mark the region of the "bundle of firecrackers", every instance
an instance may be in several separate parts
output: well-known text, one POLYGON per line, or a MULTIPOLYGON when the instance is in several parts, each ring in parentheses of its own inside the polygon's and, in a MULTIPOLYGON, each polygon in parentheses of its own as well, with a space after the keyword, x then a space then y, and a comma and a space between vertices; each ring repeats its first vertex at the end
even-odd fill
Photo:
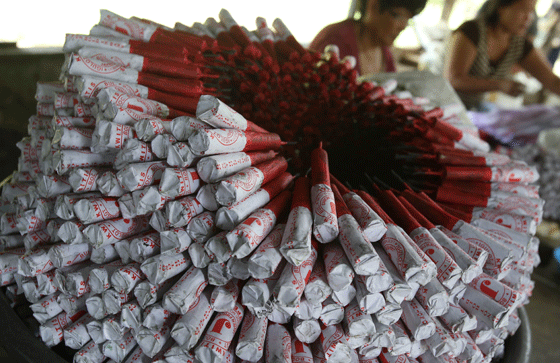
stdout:
POLYGON ((63 345, 74 352, 74 362, 314 362, 488 362, 504 353, 504 340, 521 326, 518 309, 529 301, 534 284, 529 275, 539 262, 536 229, 542 218, 543 201, 538 196, 536 168, 491 151, 472 128, 461 124, 451 107, 429 107, 426 100, 394 94, 395 83, 359 82, 352 58, 340 59, 334 46, 322 54, 303 49, 278 18, 270 29, 261 17, 254 32, 238 26, 227 12, 190 27, 177 23, 174 30, 144 19, 124 18, 102 9, 100 22, 86 35, 68 34, 64 46, 67 55, 60 82, 37 84, 37 114, 29 118, 29 135, 16 144, 21 150, 18 169, 2 190, 0 279, 14 306, 27 300, 38 324, 38 335, 48 347, 63 345))

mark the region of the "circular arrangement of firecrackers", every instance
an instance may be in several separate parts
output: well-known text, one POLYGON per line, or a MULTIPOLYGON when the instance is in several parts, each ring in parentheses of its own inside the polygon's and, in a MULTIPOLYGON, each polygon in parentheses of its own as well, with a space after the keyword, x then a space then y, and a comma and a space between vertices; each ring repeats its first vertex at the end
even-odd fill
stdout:
POLYGON ((535 168, 493 152, 446 108, 429 109, 421 99, 403 98, 391 93, 395 83, 358 82, 351 58, 340 61, 334 48, 321 55, 303 49, 278 19, 272 31, 260 17, 254 33, 238 26, 224 9, 217 20, 169 29, 144 19, 126 19, 102 9, 100 22, 86 35, 68 34, 64 46, 67 56, 59 83, 37 84, 37 114, 29 119, 29 136, 17 143, 22 152, 18 171, 2 191, 0 276, 7 295, 16 303, 23 296, 31 303, 41 339, 50 347, 61 344, 75 350, 75 362, 240 362, 488 362, 504 353, 504 340, 521 325, 516 309, 527 303, 534 285, 529 276, 538 261, 538 240, 533 235, 543 215, 535 168))

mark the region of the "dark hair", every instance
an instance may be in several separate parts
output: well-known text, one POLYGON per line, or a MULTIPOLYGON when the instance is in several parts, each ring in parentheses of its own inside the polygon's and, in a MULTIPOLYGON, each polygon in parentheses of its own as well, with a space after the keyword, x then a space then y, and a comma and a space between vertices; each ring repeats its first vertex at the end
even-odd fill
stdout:
MULTIPOLYGON (((390 9, 399 8, 404 8, 411 12, 413 16, 419 14, 424 8, 426 6, 427 0, 378 0, 379 6, 379 11, 384 12, 390 9)), ((368 0, 354 0, 355 2, 353 9, 353 14, 350 14, 350 17, 357 20, 361 18, 365 13, 368 0)))
POLYGON ((513 4, 521 0, 487 0, 481 7, 478 12, 477 16, 482 16, 487 24, 493 26, 497 25, 499 20, 498 15, 498 9, 504 7, 505 7, 513 4))

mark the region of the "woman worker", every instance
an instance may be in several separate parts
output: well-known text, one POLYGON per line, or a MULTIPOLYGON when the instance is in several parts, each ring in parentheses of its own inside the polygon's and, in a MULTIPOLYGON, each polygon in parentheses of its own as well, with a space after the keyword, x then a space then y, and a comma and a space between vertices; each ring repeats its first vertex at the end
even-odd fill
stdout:
POLYGON ((476 18, 464 23, 453 33, 447 58, 444 73, 468 109, 482 111, 487 109, 483 102, 484 93, 490 91, 500 91, 512 96, 519 96, 523 91, 523 85, 509 78, 512 67, 517 64, 536 79, 542 83, 543 87, 555 93, 560 95, 560 78, 555 75, 545 57, 536 49, 527 37, 527 31, 533 19, 536 0, 490 0, 487 9, 476 18))
POLYGON ((355 5, 351 10, 349 18, 341 22, 329 25, 320 31, 310 45, 310 49, 322 52, 327 45, 333 44, 338 46, 341 58, 351 54, 357 61, 356 69, 362 74, 385 72, 396 72, 396 67, 391 48, 395 39, 406 26, 411 17, 418 14, 425 7, 427 0, 355 0, 355 5))

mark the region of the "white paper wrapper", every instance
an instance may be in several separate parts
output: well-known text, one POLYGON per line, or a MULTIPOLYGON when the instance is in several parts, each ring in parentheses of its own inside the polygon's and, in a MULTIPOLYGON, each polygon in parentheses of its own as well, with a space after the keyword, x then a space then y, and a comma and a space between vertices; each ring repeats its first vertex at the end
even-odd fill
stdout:
POLYGON ((103 344, 103 353, 106 357, 114 360, 118 362, 122 362, 129 353, 136 347, 137 343, 131 332, 128 332, 123 338, 117 341, 108 341, 103 344))
POLYGON ((488 252, 488 259, 484 266, 485 270, 492 273, 492 275, 499 275, 512 261, 511 251, 501 243, 487 236, 479 230, 467 223, 459 221, 452 231, 456 233, 471 243, 476 245, 482 248, 488 252))
POLYGON ((89 242, 95 249, 108 244, 113 244, 119 241, 130 237, 149 229, 148 217, 144 216, 140 216, 130 219, 118 218, 89 225, 88 227, 84 229, 84 234, 89 240, 89 242))
POLYGON ((389 224, 386 235, 381 239, 381 243, 384 249, 390 257, 395 267, 399 273, 407 282, 411 281, 416 282, 422 285, 428 282, 433 276, 428 269, 428 265, 424 262, 410 243, 395 225, 389 224))
POLYGON ((215 213, 208 211, 206 211, 193 217, 185 229, 193 241, 199 243, 205 243, 207 240, 218 232, 217 228, 215 225, 215 213))
POLYGON ((94 320, 85 325, 86 326, 89 334, 92 339, 93 342, 100 345, 100 349, 102 346, 102 342, 103 344, 106 340, 106 339, 103 333, 102 326, 102 321, 100 320, 94 320))
POLYGON ((98 188, 100 192, 104 195, 114 197, 119 197, 125 194, 126 192, 122 187, 118 181, 116 177, 116 173, 113 171, 107 171, 100 176, 97 182, 98 188))
POLYGON ((452 288, 461 277, 462 275, 462 271, 455 261, 452 259, 430 233, 430 232, 423 227, 419 227, 410 233, 411 238, 413 239, 421 250, 426 253, 431 260, 436 264, 437 270, 437 278, 442 284, 448 288, 452 288))
POLYGON ((493 328, 498 328, 507 326, 508 320, 509 310, 493 300, 488 296, 468 286, 463 296, 459 301, 462 308, 466 310, 470 314, 476 316, 479 321, 493 328))
POLYGON ((199 130, 194 133, 188 138, 188 142, 191 148, 196 155, 208 155, 230 153, 243 151, 247 142, 245 135, 242 131, 231 129, 208 129, 204 130, 199 130))
POLYGON ((63 312, 62 312, 55 317, 39 327, 39 333, 41 338, 46 345, 50 347, 55 346, 63 340, 63 332, 64 328, 76 321, 85 314, 85 311, 81 311, 71 316, 63 312))
POLYGON ((321 322, 326 326, 329 326, 341 323, 344 317, 344 307, 336 302, 330 297, 322 302, 322 309, 320 317, 321 322))
POLYGON ((345 334, 349 339, 348 343, 354 350, 367 343, 375 331, 375 326, 370 315, 362 311, 356 300, 353 300, 349 305, 345 307, 345 312, 342 324, 345 334))
POLYGON ((430 316, 435 317, 443 315, 449 308, 449 296, 442 284, 437 279, 433 279, 425 285, 418 288, 416 295, 416 299, 422 306, 430 316))
POLYGON ((476 328, 477 322, 477 318, 468 314, 464 309, 457 305, 450 304, 448 311, 440 317, 443 323, 453 332, 462 332, 464 333, 472 330, 476 328))
POLYGON ((338 218, 339 234, 338 238, 356 274, 363 275, 370 275, 376 272, 379 267, 379 258, 375 250, 362 231, 356 220, 352 216, 345 214, 338 218))
POLYGON ((379 241, 386 232, 387 228, 385 223, 370 206, 366 204, 360 196, 352 192, 350 192, 343 195, 344 201, 357 221, 368 241, 373 242, 379 241))
POLYGON ((241 115, 216 97, 209 95, 202 95, 197 105, 196 116, 201 120, 216 128, 247 130, 247 120, 241 115))
POLYGON ((22 258, 17 260, 17 273, 26 276, 31 277, 39 275, 49 271, 55 268, 54 264, 51 260, 47 250, 41 249, 30 253, 22 258))
POLYGON ((23 247, 24 245, 24 236, 23 236, 19 234, 14 234, 12 235, 6 235, 0 236, 0 251, 3 251, 19 247, 23 247))
POLYGON ((312 304, 316 305, 322 303, 325 299, 331 295, 332 291, 331 287, 328 285, 326 273, 324 265, 322 259, 318 259, 315 264, 312 271, 308 282, 305 287, 304 293, 307 300, 312 304))
POLYGON ((290 334, 284 326, 279 324, 270 324, 267 331, 266 348, 266 361, 287 362, 292 362, 291 355, 291 338, 290 334))
POLYGON ((228 311, 234 308, 235 304, 238 299, 240 292, 242 281, 236 279, 232 279, 226 284, 222 286, 217 286, 212 290, 211 299, 211 303, 215 311, 220 312, 228 311))
POLYGON ((142 119, 137 122, 134 126, 139 139, 143 141, 150 141, 158 135, 163 134, 169 134, 171 130, 171 121, 167 120, 163 120, 159 118, 155 117, 151 119, 142 119))
POLYGON ((220 229, 231 230, 248 217, 251 213, 264 206, 270 201, 270 196, 268 192, 262 188, 257 191, 249 195, 245 198, 227 207, 220 207, 216 213, 216 224, 220 229))
MULTIPOLYGON (((134 297, 132 293, 127 294, 123 292, 120 292, 112 288, 107 290, 102 293, 102 298, 105 314, 104 316, 112 314, 117 314, 122 310, 122 306, 129 301, 131 301, 134 297)), ((94 317, 97 319, 99 317, 94 317)))
POLYGON ((376 330, 372 337, 370 343, 374 346, 385 348, 389 347, 394 346, 396 337, 394 331, 391 326, 384 325, 378 321, 376 317, 373 317, 372 319, 376 328, 374 329, 376 330))
POLYGON ((342 327, 338 324, 323 328, 320 337, 322 348, 327 361, 340 362, 351 362, 352 350, 348 344, 348 338, 344 334, 342 327))
POLYGON ((162 195, 173 198, 192 194, 197 192, 197 191, 201 185, 201 181, 197 172, 194 168, 181 169, 171 168, 166 168, 161 177, 161 181, 159 185, 159 190, 162 195))
POLYGON ((217 183, 213 184, 207 184, 201 187, 198 192, 196 196, 197 200, 202 204, 205 209, 212 211, 217 211, 220 206, 217 201, 215 195, 218 185, 217 183))
POLYGON ((345 307, 346 306, 356 297, 356 288, 351 284, 346 288, 342 290, 338 291, 333 291, 331 297, 335 302, 345 307))
POLYGON ((336 213, 336 209, 334 195, 330 186, 322 184, 318 184, 311 187, 311 197, 313 216, 313 234, 318 241, 322 243, 327 243, 332 241, 338 236, 338 225, 336 213))
POLYGON ((181 227, 163 231, 160 232, 161 252, 168 255, 174 254, 181 253, 187 250, 190 245, 192 241, 190 237, 187 233, 184 228, 179 228, 181 227))
POLYGON ((160 250, 160 244, 161 244, 159 232, 154 230, 150 233, 145 234, 132 239, 129 248, 132 260, 141 263, 150 257, 154 255, 159 254, 160 250))
POLYGON ((148 281, 142 281, 135 287, 134 292, 139 305, 142 309, 146 309, 148 306, 153 304, 161 300, 165 292, 176 282, 175 279, 170 279, 156 285, 152 284, 148 281))
POLYGON ((297 306, 304 292, 305 286, 310 277, 313 266, 317 258, 317 252, 315 248, 313 248, 309 257, 297 267, 291 264, 286 264, 274 288, 273 293, 275 300, 278 304, 284 307, 289 307, 293 308, 297 306))
MULTIPOLYGON (((59 150, 53 154, 53 166, 57 173, 61 175, 67 173, 71 168, 82 167, 91 167, 110 166, 113 162, 115 157, 114 153, 96 153, 84 150, 59 150)), ((70 184, 67 185, 71 188, 70 184)))
POLYGON ((311 343, 317 340, 320 335, 321 331, 321 327, 319 321, 316 319, 311 319, 303 320, 297 317, 294 317, 293 322, 293 328, 295 335, 299 341, 306 343, 311 343))
POLYGON ((187 144, 183 142, 177 142, 172 144, 168 152, 167 161, 168 165, 176 167, 184 168, 192 165, 196 163, 199 158, 194 155, 187 144))
POLYGON ((87 295, 81 296, 83 297, 78 298, 74 296, 64 294, 60 294, 57 300, 61 308, 68 314, 72 315, 78 312, 86 309, 87 295))
POLYGON ((272 229, 276 223, 276 216, 272 211, 266 208, 261 208, 249 216, 248 218, 226 235, 233 255, 238 258, 242 258, 246 256, 256 248, 272 230, 272 229))
POLYGON ((55 293, 44 297, 37 302, 30 305, 31 310, 33 311, 33 315, 41 325, 50 319, 54 317, 63 311, 57 301, 59 293, 55 293))
POLYGON ((20 233, 24 234, 35 231, 38 231, 46 228, 46 222, 38 218, 34 209, 33 209, 22 212, 16 215, 17 227, 20 233))
POLYGON ((249 273, 255 278, 267 278, 271 276, 278 267, 283 258, 279 249, 285 225, 284 224, 280 224, 275 227, 272 230, 255 251, 254 251, 249 260, 249 273))
POLYGON ((523 298, 519 292, 496 280, 486 274, 481 274, 470 283, 469 286, 485 294, 501 305, 511 310, 515 309, 519 304, 523 298))
POLYGON ((88 314, 85 314, 79 319, 75 322, 66 328, 65 328, 63 332, 65 345, 73 349, 79 349, 83 347, 91 338, 87 331, 86 324, 94 319, 88 314))
POLYGON ((140 327, 142 323, 142 316, 143 310, 136 301, 132 301, 122 305, 122 309, 120 317, 120 323, 125 329, 128 328, 132 329, 136 331, 140 327))
POLYGON ((177 314, 183 314, 187 312, 192 304, 193 304, 200 295, 208 283, 207 279, 203 271, 193 266, 192 266, 164 295, 162 304, 165 309, 177 314))
POLYGON ((242 200, 259 189, 262 185, 265 177, 263 172, 257 167, 249 167, 237 173, 218 182, 218 187, 216 193, 216 199, 218 203, 225 206, 229 206, 242 200))
POLYGON ((192 243, 188 249, 189 255, 194 266, 198 268, 203 268, 207 267, 212 260, 210 256, 209 256, 204 248, 204 244, 200 243, 192 243))
POLYGON ((331 243, 323 247, 323 253, 328 284, 334 291, 338 291, 342 290, 352 283, 355 274, 353 269, 345 255, 344 251, 339 244, 331 243))
POLYGON ((59 268, 76 264, 88 260, 91 254, 91 246, 87 243, 82 243, 80 244, 73 244, 69 245, 63 244, 55 246, 49 249, 48 253, 51 260, 55 268, 59 268))
MULTIPOLYGON (((107 88, 108 89, 101 90, 98 95, 99 104, 103 110, 104 108, 103 114, 107 119, 111 120, 115 119, 120 109, 132 109, 138 112, 144 113, 162 118, 167 118, 169 115, 169 109, 166 105, 156 101, 135 96, 128 95, 117 92, 115 89, 107 88)), ((89 60, 94 60, 94 58, 89 58, 89 60)), ((83 56, 82 59, 86 59, 83 56)))
MULTIPOLYGON (((95 98, 101 89, 113 87, 123 93, 137 95, 144 98, 148 98, 148 88, 144 86, 137 84, 116 81, 100 77, 90 76, 81 76, 76 79, 76 87, 79 93, 82 98, 95 98)), ((95 45, 94 48, 99 53, 102 46, 95 45)), ((90 37, 90 39, 95 39, 95 41, 104 41, 105 39, 90 37)), ((98 26, 94 26, 90 31, 90 35, 94 28, 98 26)), ((121 37, 120 33, 116 33, 121 37)), ((81 48, 86 50, 86 47, 81 48)), ((68 36, 72 36, 69 33, 68 36)))
POLYGON ((74 209, 76 217, 84 224, 90 224, 116 218, 120 216, 120 211, 117 199, 109 197, 103 197, 99 198, 81 199, 74 204, 74 209))
POLYGON ((75 168, 70 171, 68 175, 68 181, 72 187, 73 192, 89 192, 98 190, 97 181, 106 169, 94 168, 75 168))
POLYGON ((244 317, 235 351, 237 357, 245 360, 258 361, 263 355, 265 344, 265 339, 267 335, 268 319, 264 317, 259 318, 248 312, 244 317))
POLYGON ((93 129, 95 126, 95 122, 96 122, 95 118, 89 117, 75 117, 69 116, 55 115, 54 117, 50 118, 52 127, 75 127, 88 128, 93 129))
POLYGON ((25 248, 18 248, 6 252, 0 253, 0 275, 18 273, 19 265, 19 261, 23 255, 25 255, 27 251, 25 248))
POLYGON ((165 352, 165 358, 168 363, 181 363, 185 362, 188 363, 194 363, 194 357, 192 353, 176 344, 169 349, 169 350, 165 352))
POLYGON ((115 271, 120 268, 126 266, 121 260, 117 260, 97 267, 92 269, 89 274, 89 283, 92 294, 99 294, 111 287, 111 283, 110 278, 115 271))
POLYGON ((152 151, 156 156, 157 158, 162 159, 166 159, 168 156, 168 152, 171 145, 178 141, 171 135, 166 134, 162 134, 156 136, 150 143, 152 151))
POLYGON ((54 135, 51 141, 51 147, 54 149, 65 149, 74 150, 89 149, 92 144, 92 140, 93 130, 89 128, 80 128, 74 127, 70 128, 64 127, 57 127, 55 130, 54 135))
POLYGON ((89 242, 86 236, 83 235, 83 231, 86 227, 85 225, 76 219, 75 220, 67 221, 61 225, 58 231, 58 236, 64 243, 69 244, 79 244, 89 242))
POLYGON ((395 344, 391 347, 387 348, 392 356, 399 356, 405 354, 410 355, 412 347, 412 343, 405 328, 404 324, 400 321, 399 321, 392 326, 395 333, 395 344))
POLYGON ((242 152, 238 152, 236 153, 230 153, 205 157, 197 163, 197 170, 202 180, 208 183, 213 183, 238 172, 251 166, 251 160, 250 156, 242 152))
POLYGON ((112 287, 119 292, 127 294, 133 292, 135 286, 140 282, 146 278, 146 277, 140 269, 140 263, 133 263, 128 265, 117 268, 112 274, 110 278, 112 287))
POLYGON ((446 332, 444 328, 439 321, 434 319, 435 327, 435 333, 430 337, 426 339, 426 343, 428 346, 431 353, 436 357, 438 357, 444 354, 453 354, 455 347, 455 343, 452 337, 446 332))
POLYGON ((201 294, 197 300, 186 313, 179 317, 175 323, 171 331, 171 337, 181 346, 188 350, 193 348, 202 336, 205 328, 209 322, 213 315, 213 309, 210 300, 210 290, 207 289, 201 294))
POLYGON ((356 289, 356 299, 362 311, 366 312, 368 314, 373 314, 380 310, 386 304, 384 296, 380 292, 376 292, 372 293, 368 291, 366 285, 362 276, 357 276, 354 282, 354 285, 356 289))
POLYGON ((186 197, 167 203, 166 208, 166 212, 167 220, 169 224, 175 227, 182 227, 188 225, 194 217, 204 212, 204 208, 198 199, 193 196, 186 196, 186 197))
POLYGON ((142 349, 143 353, 150 358, 154 358, 158 352, 162 350, 170 338, 170 331, 176 316, 173 316, 164 324, 162 328, 158 330, 154 330, 143 327, 137 332, 135 336, 138 342, 138 344, 142 349))
POLYGON ((140 189, 144 187, 158 183, 166 166, 165 162, 157 161, 150 162, 131 164, 117 172, 116 177, 120 184, 125 190, 132 191, 140 189))
POLYGON ((312 217, 312 213, 307 207, 300 206, 292 209, 290 212, 286 226, 287 231, 284 233, 280 250, 282 254, 291 264, 298 265, 308 258, 311 251, 312 217))
POLYGON ((144 309, 142 326, 148 328, 148 329, 157 331, 161 329, 166 322, 172 317, 171 313, 163 308, 160 303, 156 303, 151 305, 144 309))
POLYGON ((482 266, 475 261, 471 256, 462 249, 452 240, 440 230, 436 228, 434 228, 429 231, 446 252, 457 264, 463 272, 461 278, 464 283, 469 283, 475 277, 482 273, 482 266))
POLYGON ((187 141, 190 136, 196 131, 200 129, 209 129, 213 127, 204 122, 198 119, 192 117, 186 116, 179 116, 181 117, 174 118, 171 123, 171 132, 175 138, 179 141, 187 141))
POLYGON ((92 340, 74 355, 74 363, 101 363, 106 359, 101 349, 101 346, 92 340))
POLYGON ((211 237, 204 245, 205 250, 208 255, 213 257, 213 261, 220 262, 218 263, 226 262, 232 257, 232 253, 226 237, 228 231, 223 231, 211 237))
POLYGON ((403 308, 402 320, 415 339, 420 340, 426 339, 435 333, 435 324, 433 320, 416 300, 406 301, 401 304, 402 310, 403 308))
POLYGON ((114 168, 120 170, 129 164, 134 163, 146 162, 153 161, 156 157, 152 151, 151 146, 147 143, 144 142, 137 139, 128 139, 124 144, 124 146, 117 154, 115 159, 114 168))
POLYGON ((201 342, 195 350, 195 358, 201 361, 212 363, 222 362, 225 352, 229 347, 234 336, 241 323, 243 316, 243 307, 239 304, 237 304, 233 310, 227 312, 223 312, 216 315, 201 342))
MULTIPOLYGON (((88 261, 82 264, 78 265, 73 265, 77 267, 80 266, 78 270, 65 272, 66 277, 65 282, 65 290, 70 294, 77 297, 81 297, 87 293, 89 293, 91 288, 89 284, 89 276, 92 270, 98 266, 93 264, 88 261)), ((57 271, 63 271, 58 269, 57 271)))
POLYGON ((116 260, 119 256, 113 245, 107 245, 99 248, 93 248, 91 253, 90 260, 97 264, 104 264, 116 260))
POLYGON ((176 254, 174 255, 157 255, 148 259, 142 263, 140 268, 147 277, 148 281, 153 284, 158 284, 179 274, 191 266, 192 263, 186 254, 176 254))

